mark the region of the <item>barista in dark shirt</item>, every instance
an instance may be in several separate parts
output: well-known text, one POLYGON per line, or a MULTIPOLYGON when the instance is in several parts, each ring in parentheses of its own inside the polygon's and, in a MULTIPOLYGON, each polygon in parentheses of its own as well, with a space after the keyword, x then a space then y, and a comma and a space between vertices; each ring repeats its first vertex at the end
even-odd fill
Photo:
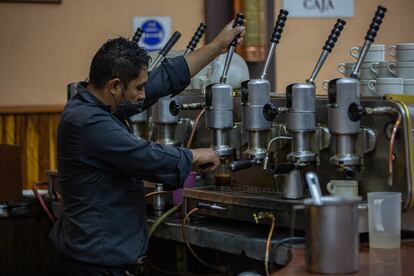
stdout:
POLYGON ((142 180, 160 182, 175 188, 181 187, 192 167, 209 163, 211 171, 219 164, 219 157, 210 149, 190 149, 170 147, 142 140, 134 136, 131 132, 128 123, 131 107, 136 107, 141 100, 143 110, 150 107, 158 98, 179 93, 190 83, 190 78, 220 54, 225 52, 235 34, 241 34, 241 41, 244 34, 244 27, 232 29, 232 21, 221 32, 214 41, 186 56, 166 60, 152 72, 147 72, 149 58, 145 51, 133 42, 120 38, 109 40, 96 53, 91 64, 88 83, 80 83, 77 88, 78 93, 65 107, 58 128, 58 175, 62 190, 62 213, 50 235, 51 239, 59 254, 56 266, 56 275, 125 275, 125 269, 145 254, 148 245, 146 222, 146 215, 143 184, 142 180))

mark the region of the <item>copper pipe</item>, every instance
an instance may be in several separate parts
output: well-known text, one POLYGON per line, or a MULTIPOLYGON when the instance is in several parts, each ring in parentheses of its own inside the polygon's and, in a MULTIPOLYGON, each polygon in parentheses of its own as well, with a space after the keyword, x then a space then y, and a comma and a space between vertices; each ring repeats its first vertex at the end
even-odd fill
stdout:
POLYGON ((394 125, 390 139, 389 152, 388 165, 389 169, 388 184, 390 186, 392 186, 393 178, 393 150, 395 142, 396 135, 401 122, 402 117, 400 113, 398 111, 398 117, 394 125))
POLYGON ((166 194, 170 194, 173 192, 169 191, 154 191, 156 192, 151 192, 145 195, 145 198, 150 197, 154 195, 166 194))
POLYGON ((46 182, 34 182, 32 186, 32 190, 41 207, 44 211, 53 224, 54 223, 56 222, 56 219, 51 212, 44 201, 42 196, 39 194, 37 186, 44 185, 46 185, 47 187, 48 183, 46 182))
POLYGON ((204 113, 205 113, 205 109, 202 109, 196 118, 194 125, 192 130, 187 144, 187 148, 190 148, 193 140, 196 129, 198 125, 199 121, 204 113))
POLYGON ((268 236, 266 244, 265 261, 265 267, 266 275, 268 276, 270 275, 269 270, 269 261, 270 245, 272 236, 274 231, 275 225, 275 218, 273 214, 270 215, 272 220, 271 225, 268 236))

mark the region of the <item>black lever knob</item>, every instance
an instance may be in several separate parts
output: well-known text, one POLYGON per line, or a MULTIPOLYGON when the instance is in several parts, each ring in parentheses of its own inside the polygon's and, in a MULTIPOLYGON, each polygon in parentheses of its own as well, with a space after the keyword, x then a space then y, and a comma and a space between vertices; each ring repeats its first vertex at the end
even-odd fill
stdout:
POLYGON ((137 28, 132 40, 137 43, 138 43, 143 34, 144 31, 140 28, 139 27, 137 28))
POLYGON ((182 106, 176 101, 174 101, 174 100, 170 102, 169 109, 170 113, 174 116, 178 115, 179 111, 180 110, 182 106))
POLYGON ((380 26, 387 10, 386 8, 382 6, 378 6, 374 17, 373 18, 370 26, 366 36, 365 35, 365 40, 369 40, 372 44, 374 41, 380 26))
POLYGON ((275 43, 278 44, 285 25, 286 19, 287 21, 287 16, 289 13, 287 10, 281 9, 277 19, 276 24, 274 28, 272 36, 270 41, 275 43))
MULTIPOLYGON (((238 13, 236 16, 236 17, 233 24, 233 28, 241 26, 243 26, 244 22, 244 18, 245 18, 243 14, 242 13, 238 13)), ((236 35, 232 41, 230 45, 231 46, 236 47, 237 45, 237 40, 239 37, 239 35, 236 35)))
POLYGON ((351 121, 355 122, 360 121, 361 117, 366 114, 366 112, 364 108, 360 105, 356 103, 351 103, 348 109, 348 116, 351 121))
POLYGON ((159 53, 165 57, 181 36, 181 33, 177 31, 171 36, 171 37, 163 48, 159 53))
POLYGON ((264 105, 263 110, 263 115, 267 121, 273 121, 278 113, 278 109, 272 103, 268 103, 264 105))
POLYGON ((338 19, 325 44, 323 48, 323 50, 325 50, 329 52, 331 52, 334 47, 336 42, 340 35, 346 23, 344 20, 340 19, 338 19))
POLYGON ((230 170, 233 172, 249 168, 253 166, 254 164, 255 163, 251 160, 241 160, 237 161, 233 161, 229 166, 230 170))
POLYGON ((192 51, 195 49, 201 38, 205 32, 207 28, 207 25, 204 23, 200 23, 200 24, 186 48, 192 51))

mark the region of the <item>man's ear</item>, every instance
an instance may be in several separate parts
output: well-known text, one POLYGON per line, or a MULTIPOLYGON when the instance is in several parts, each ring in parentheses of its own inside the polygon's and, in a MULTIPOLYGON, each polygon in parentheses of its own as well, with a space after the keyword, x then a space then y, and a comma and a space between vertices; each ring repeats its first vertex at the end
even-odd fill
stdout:
POLYGON ((114 97, 118 90, 121 90, 121 82, 119 78, 115 78, 108 81, 107 82, 107 87, 112 95, 113 95, 114 97))

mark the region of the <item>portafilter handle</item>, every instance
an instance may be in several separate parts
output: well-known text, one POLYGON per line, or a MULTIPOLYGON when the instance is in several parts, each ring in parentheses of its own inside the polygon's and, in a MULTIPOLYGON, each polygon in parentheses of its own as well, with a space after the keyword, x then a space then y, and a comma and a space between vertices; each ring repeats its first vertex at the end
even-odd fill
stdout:
POLYGON ((363 62, 368 51, 370 46, 374 41, 380 26, 387 10, 386 8, 382 6, 378 6, 375 14, 373 18, 370 26, 365 38, 364 44, 361 51, 360 52, 357 62, 350 76, 352 78, 358 78, 359 71, 362 63, 363 62))
POLYGON ((230 163, 229 167, 232 172, 235 172, 240 170, 247 169, 254 166, 255 162, 252 160, 240 160, 238 161, 234 161, 230 163))
POLYGON ((164 58, 175 44, 181 36, 181 33, 177 31, 170 37, 165 46, 163 48, 159 53, 152 64, 150 66, 148 70, 148 71, 152 71, 164 58))
POLYGON ((271 62, 273 58, 276 47, 277 43, 278 44, 285 25, 286 19, 287 21, 287 16, 289 13, 287 10, 281 9, 276 22, 271 39, 271 44, 267 57, 263 71, 260 77, 262 79, 264 79, 266 75, 271 62))
POLYGON ((199 42, 201 38, 205 32, 207 28, 207 26, 206 24, 202 22, 197 29, 188 45, 187 45, 186 49, 184 53, 184 56, 188 54, 194 50, 199 42))
POLYGON ((328 38, 323 47, 323 51, 320 56, 316 65, 310 77, 307 81, 307 83, 315 84, 314 83, 315 79, 324 63, 334 47, 346 23, 343 19, 338 19, 328 38))
MULTIPOLYGON (((229 46, 228 52, 227 53, 223 71, 222 75, 220 79, 220 83, 226 83, 228 71, 235 49, 237 45, 237 41, 240 35, 236 35, 233 39, 229 46)), ((242 26, 244 22, 244 16, 242 13, 238 13, 235 19, 233 24, 233 28, 240 26, 242 26)))
POLYGON ((205 108, 205 103, 197 103, 181 104, 178 102, 174 100, 170 102, 169 109, 170 113, 174 116, 178 115, 179 111, 182 110, 200 110, 204 108, 205 108))

